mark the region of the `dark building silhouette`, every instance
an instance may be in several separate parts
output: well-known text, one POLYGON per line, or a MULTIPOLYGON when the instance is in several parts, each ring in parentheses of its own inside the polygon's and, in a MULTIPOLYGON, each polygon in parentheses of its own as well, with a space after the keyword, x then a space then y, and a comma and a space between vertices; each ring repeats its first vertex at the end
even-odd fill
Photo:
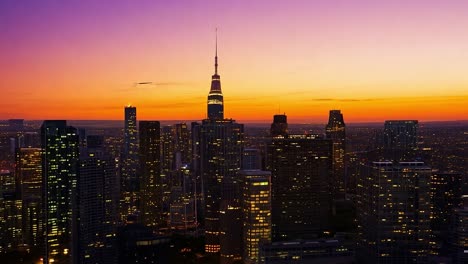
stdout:
POLYGON ((243 125, 235 123, 233 120, 214 120, 206 119, 200 124, 198 123, 192 124, 193 135, 199 137, 192 139, 197 143, 194 152, 196 156, 194 164, 196 164, 195 173, 201 177, 201 189, 204 199, 204 214, 206 241, 206 252, 218 252, 220 248, 219 235, 219 216, 221 200, 225 200, 234 203, 229 206, 238 207, 238 190, 236 186, 237 182, 237 173, 240 169, 242 164, 243 144, 243 125))
POLYGON ((77 256, 77 249, 72 247, 72 241, 78 239, 77 234, 77 192, 78 180, 77 176, 78 166, 78 139, 77 130, 73 127, 67 125, 66 121, 62 120, 45 120, 41 126, 42 164, 43 199, 45 243, 44 263, 48 263, 54 259, 54 261, 64 263, 71 263, 70 255, 77 256))
POLYGON ((128 224, 120 228, 117 234, 118 248, 118 263, 121 264, 135 263, 148 264, 169 264, 169 259, 170 239, 167 237, 163 237, 154 235, 151 229, 140 224, 137 224, 129 221, 128 224))
POLYGON ((353 245, 336 239, 321 240, 316 239, 314 240, 309 240, 287 241, 269 243, 260 246, 260 255, 261 263, 268 264, 287 264, 291 263, 312 264, 329 264, 327 263, 351 264, 355 263, 354 252, 353 245))
POLYGON ((128 106, 125 109, 124 141, 121 160, 121 173, 120 177, 121 181, 121 200, 120 207, 121 220, 125 221, 128 216, 136 213, 137 212, 139 184, 138 174, 137 174, 139 166, 138 157, 138 148, 137 125, 136 107, 128 106))
POLYGON ((331 141, 327 139, 321 139, 313 135, 288 135, 288 137, 273 137, 268 146, 267 157, 268 168, 271 172, 272 194, 272 212, 273 240, 278 241, 284 240, 314 238, 323 231, 328 229, 330 209, 329 183, 332 166, 332 148, 331 141))
POLYGON ((78 256, 78 263, 94 263, 111 264, 117 261, 116 255, 117 251, 115 238, 118 219, 119 183, 117 177, 115 161, 104 149, 104 137, 91 135, 86 138, 87 146, 80 151, 80 159, 78 189, 78 207, 79 213, 78 238, 73 242, 78 244, 79 255, 78 256))
POLYGON ((242 169, 245 170, 258 170, 262 169, 262 158, 261 153, 259 149, 247 148, 245 150, 244 148, 243 159, 242 163, 243 161, 242 169))
POLYGON ((430 198, 430 178, 433 170, 422 162, 401 162, 397 163, 387 162, 374 162, 369 165, 363 166, 358 184, 357 198, 358 240, 357 254, 359 263, 427 263, 430 250, 431 231, 430 222, 431 211, 430 198))
POLYGON ((414 159, 415 151, 417 147, 417 140, 418 120, 389 120, 385 122, 383 134, 383 153, 385 158, 391 160, 410 160, 414 159))
POLYGON ((333 145, 333 170, 331 184, 331 190, 333 199, 337 200, 344 199, 345 191, 345 165, 344 163, 345 159, 346 137, 345 125, 344 121, 343 116, 340 110, 330 110, 329 119, 328 123, 326 126, 326 138, 331 140, 333 145))
POLYGON ((281 136, 285 137, 288 133, 288 128, 287 117, 284 113, 283 115, 274 115, 274 119, 272 124, 271 125, 270 133, 272 137, 281 136))
POLYGON ((219 213, 219 230, 220 252, 220 264, 230 264, 239 263, 242 259, 242 227, 243 223, 242 214, 242 209, 238 200, 234 201, 225 199, 221 201, 219 213))
POLYGON ((157 121, 139 121, 139 132, 140 144, 139 148, 140 156, 141 180, 140 191, 141 220, 144 225, 155 230, 163 225, 165 220, 163 214, 163 184, 161 176, 161 146, 160 123, 157 121))

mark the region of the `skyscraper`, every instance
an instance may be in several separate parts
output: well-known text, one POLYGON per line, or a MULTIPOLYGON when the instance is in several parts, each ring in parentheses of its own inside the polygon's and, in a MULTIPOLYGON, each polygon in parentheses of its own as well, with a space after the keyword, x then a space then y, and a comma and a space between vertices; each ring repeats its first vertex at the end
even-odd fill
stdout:
POLYGON ((42 165, 43 198, 44 216, 45 248, 44 263, 49 263, 53 260, 65 263, 70 263, 70 254, 77 254, 71 247, 71 242, 76 239, 77 221, 77 189, 78 151, 78 138, 76 128, 67 125, 66 121, 62 120, 47 120, 43 122, 41 129, 42 165))
POLYGON ((431 176, 430 184, 431 210, 431 228, 433 235, 435 250, 434 254, 441 255, 448 255, 450 240, 449 242, 450 232, 450 227, 453 226, 452 217, 455 209, 457 209, 463 205, 462 194, 463 194, 462 190, 463 178, 460 173, 448 172, 434 172, 431 176))
POLYGON ((78 238, 73 242, 78 244, 77 246, 79 253, 74 259, 78 259, 78 263, 99 263, 112 264, 117 260, 116 255, 117 251, 115 238, 116 234, 116 227, 118 219, 119 183, 117 178, 115 160, 104 150, 104 137, 91 135, 86 137, 87 147, 82 149, 80 156, 78 195, 78 207, 79 215, 78 238))
POLYGON ((234 207, 239 207, 238 203, 237 174, 241 167, 242 163, 243 144, 244 136, 244 128, 242 124, 237 124, 233 119, 224 119, 223 110, 223 99, 221 91, 220 79, 217 70, 217 53, 215 59, 215 73, 212 78, 211 88, 208 98, 208 119, 203 120, 202 123, 192 123, 192 134, 195 177, 201 177, 201 188, 204 198, 204 216, 206 241, 205 248, 206 252, 220 252, 220 240, 220 220, 221 200, 225 208, 234 207))
POLYGON ((384 155, 387 159, 396 160, 406 160, 413 159, 414 150, 417 148, 417 140, 418 120, 387 120, 385 122, 383 136, 383 144, 384 155))
POLYGON ((273 123, 271 124, 270 133, 272 137, 281 136, 285 137, 288 133, 288 130, 287 117, 284 113, 283 115, 274 115, 273 123))
POLYGON ((358 182, 357 202, 358 220, 358 243, 357 254, 359 263, 427 263, 430 246, 431 231, 430 226, 430 178, 433 170, 422 162, 401 162, 397 163, 387 162, 373 162, 372 164, 364 166, 358 182))
POLYGON ((139 121, 140 136, 139 134, 140 142, 140 161, 141 175, 140 196, 141 218, 142 224, 155 230, 163 224, 165 220, 163 217, 163 184, 161 176, 161 150, 160 123, 157 121, 139 121))
POLYGON ((4 253, 10 251, 17 250, 18 246, 22 244, 22 202, 17 191, 17 186, 14 173, 8 170, 0 170, 0 242, 0 253, 4 253))
POLYGON ((331 140, 333 145, 333 170, 332 175, 331 186, 332 196, 334 200, 344 199, 345 191, 345 169, 344 162, 346 142, 345 125, 342 114, 340 110, 330 110, 329 119, 328 123, 326 126, 326 138, 331 140))
POLYGON ((18 148, 16 154, 16 177, 20 184, 23 213, 23 238, 25 243, 32 247, 42 245, 42 206, 42 176, 41 153, 41 148, 18 148))
POLYGON ((130 106, 126 106, 125 111, 124 143, 123 148, 121 162, 121 217, 124 222, 129 214, 130 215, 135 214, 137 210, 139 185, 139 181, 137 172, 139 167, 138 156, 138 147, 137 126, 136 107, 130 106))
POLYGON ((271 173, 267 171, 255 170, 242 170, 240 173, 242 200, 242 218, 243 258, 244 263, 260 263, 259 252, 260 245, 271 242, 271 188, 271 173))
POLYGON ((185 165, 190 163, 192 158, 191 151, 191 137, 190 132, 186 123, 179 123, 174 125, 175 151, 174 149, 175 161, 175 169, 177 170, 181 168, 181 166, 185 165))
POLYGON ((285 137, 273 137, 267 148, 267 169, 271 171, 272 197, 272 216, 273 240, 277 241, 284 240, 314 238, 323 231, 327 230, 329 226, 330 202, 329 183, 332 166, 332 146, 330 140, 319 138, 313 135, 289 135, 285 137))

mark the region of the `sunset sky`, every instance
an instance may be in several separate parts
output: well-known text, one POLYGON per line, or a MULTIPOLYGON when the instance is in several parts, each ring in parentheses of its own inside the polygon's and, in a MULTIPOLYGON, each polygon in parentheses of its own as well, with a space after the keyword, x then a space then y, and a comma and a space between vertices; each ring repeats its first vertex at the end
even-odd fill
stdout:
POLYGON ((123 107, 128 104, 136 105, 139 120, 190 120, 206 118, 206 102, 214 67, 215 27, 218 28, 219 70, 225 102, 225 116, 242 122, 263 121, 270 122, 274 114, 285 112, 291 122, 326 122, 329 109, 341 109, 347 122, 382 121, 388 119, 449 120, 468 120, 468 0, 439 0, 413 1, 403 0, 381 1, 320 0, 248 1, 133 1, 75 0, 71 1, 49 0, 1 0, 0 5, 0 119, 16 118, 33 119, 123 119, 123 107), (156 85, 136 85, 137 82, 154 82, 156 85))

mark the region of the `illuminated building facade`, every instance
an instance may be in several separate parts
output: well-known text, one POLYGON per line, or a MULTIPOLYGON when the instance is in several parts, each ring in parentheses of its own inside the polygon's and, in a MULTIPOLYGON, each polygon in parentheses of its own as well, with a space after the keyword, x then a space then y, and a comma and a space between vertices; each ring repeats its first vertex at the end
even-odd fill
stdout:
POLYGON ((23 213, 23 238, 25 243, 32 247, 43 245, 42 228, 42 180, 41 149, 39 148, 19 148, 16 152, 16 177, 20 184, 23 213))
POLYGON ((0 173, 0 254, 18 249, 18 246, 22 244, 22 202, 16 190, 17 185, 15 181, 15 177, 14 173, 8 170, 1 170, 0 173))
POLYGON ((427 263, 430 246, 431 233, 430 224, 431 209, 430 204, 430 181, 432 170, 422 162, 374 162, 369 165, 364 166, 358 184, 357 198, 358 232, 358 245, 357 254, 359 263, 427 263))
POLYGON ((161 146, 160 123, 157 121, 140 121, 139 126, 140 132, 139 136, 140 140, 140 146, 139 150, 140 154, 141 181, 140 190, 140 196, 141 220, 144 225, 155 230, 162 225, 165 220, 163 217, 163 184, 161 176, 161 146))
POLYGON ((329 119, 328 123, 326 126, 326 138, 331 140, 333 145, 333 169, 331 185, 332 196, 334 200, 340 199, 344 199, 345 191, 345 167, 344 163, 346 142, 346 138, 345 125, 344 121, 343 116, 340 110, 330 110, 329 119))
POLYGON ((139 185, 138 172, 139 165, 138 158, 137 114, 136 107, 128 106, 125 109, 125 116, 124 139, 121 162, 122 166, 121 167, 121 220, 126 221, 127 216, 135 214, 137 210, 139 185))
POLYGON ((72 252, 71 247, 72 241, 77 238, 72 230, 76 230, 77 208, 77 181, 78 159, 78 139, 77 130, 73 127, 67 125, 66 121, 60 120, 47 120, 42 123, 41 130, 42 162, 43 200, 45 243, 44 264, 54 261, 69 263, 71 253, 76 255, 76 252, 72 252))
POLYGON ((243 224, 242 229, 243 261, 248 264, 252 263, 260 263, 259 249, 262 244, 270 243, 272 234, 271 225, 271 173, 267 171, 255 170, 242 170, 240 173, 242 200, 242 220, 243 224))
POLYGON ((330 209, 329 183, 332 166, 332 148, 331 141, 327 139, 321 139, 313 135, 289 135, 285 137, 273 137, 268 145, 267 155, 267 169, 271 171, 272 195, 272 225, 274 241, 314 238, 320 233, 328 229, 330 209))
POLYGON ((78 256, 78 263, 95 263, 110 264, 116 262, 116 247, 115 240, 118 217, 119 185, 117 178, 115 160, 104 150, 104 137, 91 135, 87 137, 87 147, 82 149, 80 154, 78 194, 79 213, 78 238, 74 243, 78 243, 77 247, 79 252, 78 256))
POLYGON ((452 244, 451 256, 452 256, 453 263, 457 264, 468 263, 468 203, 466 195, 463 195, 463 205, 455 209, 453 219, 451 242, 452 244))
POLYGON ((432 254, 441 255, 449 255, 450 233, 450 227, 453 226, 452 219, 455 210, 463 205, 462 196, 462 187, 463 181, 461 173, 435 171, 431 176, 430 184, 431 214, 431 229, 433 233, 433 250, 432 254))

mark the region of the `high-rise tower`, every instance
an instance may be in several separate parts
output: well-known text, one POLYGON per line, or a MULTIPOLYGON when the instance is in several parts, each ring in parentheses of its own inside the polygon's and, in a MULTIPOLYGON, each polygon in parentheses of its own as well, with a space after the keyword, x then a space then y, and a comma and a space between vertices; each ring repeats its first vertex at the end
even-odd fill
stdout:
POLYGON ((208 97, 207 108, 208 114, 208 118, 211 119, 220 120, 224 118, 224 114, 223 97, 221 88, 220 77, 218 74, 218 68, 217 45, 217 36, 216 38, 215 63, 215 73, 212 77, 211 88, 208 97))
POLYGON ((125 117, 124 140, 123 150, 121 159, 122 163, 121 170, 121 217, 124 221, 128 215, 134 214, 137 210, 137 202, 139 187, 139 181, 137 171, 139 166, 138 157, 138 144, 136 116, 136 107, 128 106, 125 109, 125 117))
POLYGON ((141 178, 140 192, 141 196, 140 202, 142 223, 146 226, 152 228, 153 230, 159 227, 164 222, 163 215, 163 192, 161 178, 161 151, 160 128, 160 122, 156 121, 139 121, 140 135, 140 156, 141 178))
POLYGON ((60 263, 71 263, 70 254, 77 254, 71 248, 72 241, 76 239, 77 207, 77 193, 78 179, 77 175, 78 165, 78 139, 77 130, 73 127, 67 125, 66 121, 62 120, 45 120, 41 128, 42 164, 43 200, 45 247, 45 254, 43 259, 43 263, 59 262, 60 263))
POLYGON ((432 231, 430 226, 431 216, 430 191, 430 179, 433 171, 422 162, 402 162, 396 163, 385 161, 387 162, 373 162, 368 165, 363 165, 359 178, 357 200, 358 240, 357 255, 359 263, 428 263, 428 258, 432 231))
POLYGON ((344 164, 345 148, 346 137, 345 130, 345 124, 343 119, 343 115, 340 110, 330 110, 329 119, 328 123, 326 126, 326 135, 327 139, 331 139, 333 147, 333 160, 332 164, 333 168, 333 172, 331 186, 332 196, 335 200, 344 198, 345 190, 345 168, 344 164))

